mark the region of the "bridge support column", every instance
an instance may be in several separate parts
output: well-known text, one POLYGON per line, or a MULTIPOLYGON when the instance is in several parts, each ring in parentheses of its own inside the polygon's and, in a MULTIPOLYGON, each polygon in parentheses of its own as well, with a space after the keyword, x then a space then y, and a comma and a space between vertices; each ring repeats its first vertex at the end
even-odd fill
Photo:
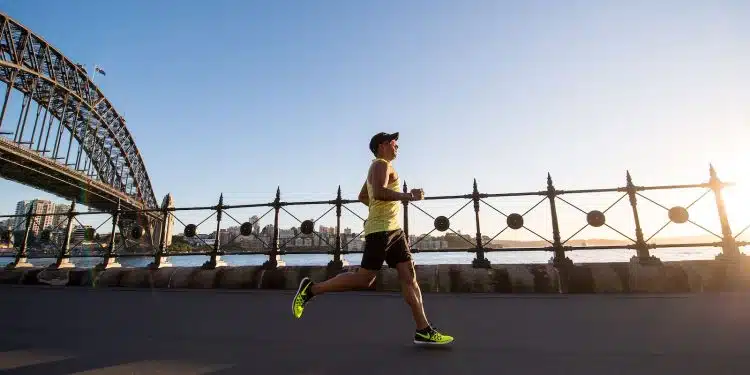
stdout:
POLYGON ((73 221, 75 216, 75 199, 71 204, 70 208, 68 212, 67 217, 66 229, 63 246, 57 259, 55 263, 50 265, 48 268, 51 269, 59 269, 74 268, 75 266, 70 260, 71 253, 70 252, 70 242, 72 234, 73 221))

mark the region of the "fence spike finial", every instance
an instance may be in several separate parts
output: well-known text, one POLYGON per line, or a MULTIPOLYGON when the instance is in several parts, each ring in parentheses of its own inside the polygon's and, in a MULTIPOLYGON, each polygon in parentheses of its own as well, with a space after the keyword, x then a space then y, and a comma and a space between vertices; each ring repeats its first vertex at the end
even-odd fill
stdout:
POLYGON ((630 185, 632 184, 632 178, 630 173, 629 170, 626 170, 626 180, 629 186, 630 185))

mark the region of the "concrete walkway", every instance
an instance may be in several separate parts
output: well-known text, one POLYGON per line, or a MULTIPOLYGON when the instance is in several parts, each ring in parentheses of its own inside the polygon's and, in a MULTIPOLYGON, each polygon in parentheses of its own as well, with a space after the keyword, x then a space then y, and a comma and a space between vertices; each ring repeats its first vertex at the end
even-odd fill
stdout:
POLYGON ((413 326, 407 309, 398 294, 352 293, 321 296, 312 303, 300 321, 291 316, 291 293, 266 291, 204 291, 56 289, 0 286, 0 318, 4 322, 0 337, 0 374, 246 374, 251 375, 396 374, 574 374, 578 375, 599 374, 743 374, 750 368, 750 294, 715 294, 671 296, 597 295, 560 296, 474 295, 426 294, 428 315, 436 326, 457 337, 452 347, 441 350, 416 348, 411 344, 413 326))

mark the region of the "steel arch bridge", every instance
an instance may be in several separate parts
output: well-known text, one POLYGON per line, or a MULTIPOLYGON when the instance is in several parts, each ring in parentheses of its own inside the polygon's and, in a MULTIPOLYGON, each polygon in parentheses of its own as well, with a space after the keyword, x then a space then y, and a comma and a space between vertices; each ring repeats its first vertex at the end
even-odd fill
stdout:
POLYGON ((124 119, 94 83, 83 66, 72 61, 38 35, 3 13, 0 13, 0 81, 6 85, 0 113, 0 176, 67 198, 96 209, 111 210, 120 202, 123 209, 154 209, 159 207, 143 160, 124 119))

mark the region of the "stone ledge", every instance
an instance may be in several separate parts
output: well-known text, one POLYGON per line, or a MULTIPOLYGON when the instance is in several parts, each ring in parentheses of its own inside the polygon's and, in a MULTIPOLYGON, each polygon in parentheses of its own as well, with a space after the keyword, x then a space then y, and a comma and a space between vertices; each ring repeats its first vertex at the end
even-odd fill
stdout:
MULTIPOLYGON (((550 264, 527 264, 493 265, 490 269, 475 268, 467 264, 416 265, 416 276, 423 293, 690 293, 750 290, 750 260, 744 257, 737 261, 709 260, 666 262, 659 264, 641 264, 637 262, 576 264, 559 270, 550 264)), ((302 277, 309 277, 317 282, 333 277, 336 273, 356 270, 358 266, 346 266, 342 270, 323 266, 289 266, 266 270, 260 266, 237 266, 205 270, 198 267, 170 267, 157 269, 139 268, 118 268, 103 270, 77 268, 58 270, 35 268, 0 270, 0 284, 107 287, 205 289, 217 288, 228 289, 256 289, 295 290, 302 277)), ((396 292, 401 290, 398 275, 395 269, 382 268, 374 284, 365 290, 396 292)))

